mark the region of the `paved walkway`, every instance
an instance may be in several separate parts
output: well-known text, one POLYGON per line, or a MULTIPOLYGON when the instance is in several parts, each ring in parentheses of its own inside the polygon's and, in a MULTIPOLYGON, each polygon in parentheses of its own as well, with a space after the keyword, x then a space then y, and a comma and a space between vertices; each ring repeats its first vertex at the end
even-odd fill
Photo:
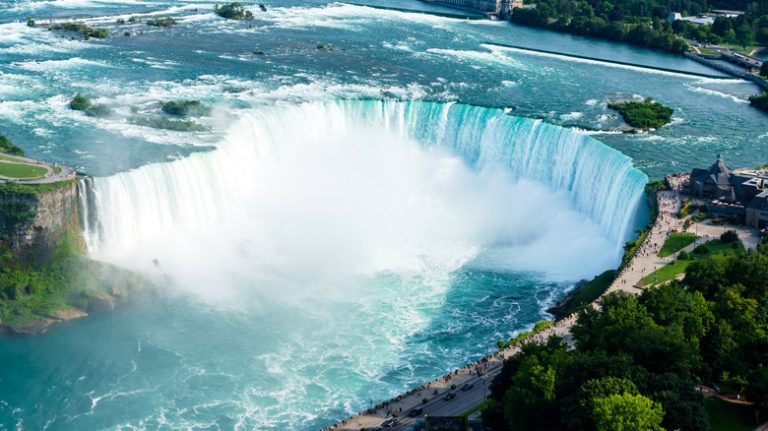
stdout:
POLYGON ((673 257, 662 258, 657 255, 670 233, 683 231, 683 221, 677 218, 683 200, 677 191, 659 191, 657 197, 659 209, 659 214, 655 224, 634 257, 619 274, 614 282, 609 288, 606 293, 622 290, 632 293, 639 293, 641 289, 641 280, 646 276, 674 260, 673 257))
POLYGON ((21 156, 17 156, 4 153, 0 153, 0 163, 9 163, 30 165, 46 169, 46 173, 43 176, 30 179, 24 179, 7 177, 0 175, 0 183, 36 184, 49 184, 71 179, 76 177, 76 172, 70 168, 62 166, 56 166, 37 160, 21 156), (59 173, 56 173, 56 168, 60 169, 59 173))

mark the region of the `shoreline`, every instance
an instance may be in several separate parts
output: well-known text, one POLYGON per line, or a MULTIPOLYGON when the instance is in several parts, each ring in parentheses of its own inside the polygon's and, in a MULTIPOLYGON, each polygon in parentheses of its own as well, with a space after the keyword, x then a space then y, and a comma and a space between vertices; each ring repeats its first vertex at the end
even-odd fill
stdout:
MULTIPOLYGON (((409 390, 391 399, 380 402, 374 407, 357 413, 323 429, 323 431, 337 430, 350 431, 380 427, 384 421, 391 417, 390 413, 398 412, 398 423, 388 429, 404 430, 427 410, 444 410, 452 408, 458 397, 450 401, 444 401, 444 395, 451 393, 470 398, 471 407, 478 405, 486 399, 489 385, 502 369, 504 360, 518 353, 523 345, 530 342, 544 342, 552 336, 558 336, 571 347, 574 342, 569 330, 576 322, 579 312, 574 312, 556 321, 550 326, 540 332, 531 334, 522 340, 415 388, 409 390), (467 392, 460 389, 466 384, 473 385, 467 392), (422 410, 419 415, 411 416, 412 412, 422 410)), ((617 290, 622 290, 635 294, 643 290, 635 284, 641 281, 633 269, 640 269, 642 265, 633 266, 637 258, 650 256, 642 252, 649 250, 653 244, 657 244, 660 236, 668 235, 669 224, 661 222, 664 215, 675 215, 677 211, 665 212, 657 211, 654 220, 649 220, 650 231, 628 262, 617 267, 617 276, 611 284, 598 298, 588 305, 597 305, 602 297, 617 290), (628 280, 636 279, 635 283, 626 284, 628 280)), ((670 190, 668 184, 666 189, 654 192, 659 210, 666 204, 663 193, 670 190)))
MULTIPOLYGON (((556 321, 552 325, 537 333, 533 333, 515 343, 415 388, 409 390, 398 396, 380 403, 373 408, 358 413, 323 429, 330 430, 356 431, 362 429, 377 429, 397 411, 397 422, 387 429, 405 430, 414 423, 417 418, 425 415, 440 416, 456 416, 463 412, 475 413, 487 398, 487 388, 501 370, 504 360, 519 352, 523 344, 534 342, 545 342, 552 336, 559 336, 566 345, 573 347, 575 342, 569 330, 577 322, 578 310, 556 321), (454 398, 444 401, 444 396, 450 393, 456 394, 454 398), (462 389, 465 384, 473 385, 467 392, 462 389), (465 401, 457 408, 456 401, 465 401)), ((670 263, 670 257, 660 258, 658 254, 670 233, 689 231, 693 226, 686 229, 683 219, 678 218, 678 213, 687 196, 681 188, 687 174, 671 174, 664 177, 665 188, 653 191, 658 209, 649 223, 648 233, 634 250, 631 259, 616 267, 617 275, 606 290, 585 307, 591 306, 599 308, 601 299, 606 295, 621 290, 634 295, 640 294, 647 286, 643 284, 643 278, 659 268, 670 263)))

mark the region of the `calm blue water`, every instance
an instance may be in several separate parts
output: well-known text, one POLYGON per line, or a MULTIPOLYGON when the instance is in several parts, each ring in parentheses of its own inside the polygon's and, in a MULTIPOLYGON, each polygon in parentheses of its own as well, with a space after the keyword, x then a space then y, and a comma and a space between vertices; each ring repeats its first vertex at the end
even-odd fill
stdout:
MULTIPOLYGON (((624 158, 578 133, 545 127, 525 117, 563 126, 600 131, 591 136, 626 155, 650 177, 707 163, 720 151, 734 167, 766 162, 766 115, 750 108, 745 99, 757 89, 742 81, 705 79, 538 55, 488 46, 489 41, 609 58, 681 70, 714 73, 700 65, 674 56, 494 22, 465 21, 317 1, 274 1, 250 23, 224 21, 211 14, 212 3, 196 1, 21 0, 0 4, 0 130, 33 156, 70 165, 95 176, 97 226, 88 227, 93 256, 139 270, 158 281, 162 292, 117 311, 62 325, 37 338, 0 340, 0 429, 98 430, 103 429, 316 429, 492 351, 495 340, 505 338, 545 317, 543 310, 577 279, 592 276, 614 265, 636 206, 636 191, 645 179, 624 158), (605 105, 615 95, 650 96, 675 108, 675 121, 658 132, 629 136, 610 132, 621 123, 605 105), (199 120, 209 131, 191 134, 138 127, 127 121, 132 115, 157 115, 160 100, 199 99, 215 109, 199 120), (23 23, 27 15, 37 19, 77 17, 110 30, 109 40, 73 40, 23 23), (65 106, 76 91, 110 107, 115 114, 107 119, 87 118, 65 106), (141 24, 117 26, 115 20, 141 14, 174 17, 180 24, 163 30, 141 24), (513 121, 497 111, 464 108, 451 102, 492 107, 515 107, 513 121), (608 207, 600 207, 591 193, 615 183, 608 207), (381 109, 354 99, 391 101, 381 109), (408 100, 433 101, 438 104, 398 104, 408 100), (317 43, 333 45, 332 51, 318 51, 317 43)), ((416 1, 370 3, 427 9, 416 1)))

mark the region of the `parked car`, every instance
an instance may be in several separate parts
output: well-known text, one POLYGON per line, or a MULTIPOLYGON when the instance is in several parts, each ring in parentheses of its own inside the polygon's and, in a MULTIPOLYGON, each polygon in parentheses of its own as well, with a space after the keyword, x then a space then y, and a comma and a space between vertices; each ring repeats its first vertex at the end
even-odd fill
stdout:
POLYGON ((423 409, 421 408, 413 408, 408 414, 409 417, 415 417, 419 416, 423 413, 423 409))
POLYGON ((391 428, 397 425, 398 423, 398 419, 396 418, 389 418, 382 423, 382 428, 391 428))

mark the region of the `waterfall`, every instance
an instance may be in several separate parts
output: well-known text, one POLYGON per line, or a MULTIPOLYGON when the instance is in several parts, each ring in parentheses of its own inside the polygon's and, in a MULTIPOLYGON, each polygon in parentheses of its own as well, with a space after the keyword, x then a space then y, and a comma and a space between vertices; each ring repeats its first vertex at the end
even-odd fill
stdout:
MULTIPOLYGON (((357 137, 352 145, 362 146, 379 131, 401 139, 417 142, 423 150, 450 153, 475 171, 501 170, 515 180, 539 183, 549 192, 566 197, 574 209, 594 222, 612 245, 614 258, 619 255, 623 243, 631 235, 647 176, 634 167, 628 157, 583 133, 535 120, 507 115, 500 110, 454 103, 414 101, 336 100, 254 109, 242 114, 216 149, 171 162, 152 164, 111 176, 90 179, 80 183, 87 243, 91 252, 97 254, 129 249, 144 240, 157 237, 182 226, 187 235, 199 234, 222 223, 228 223, 247 207, 242 204, 271 194, 275 179, 264 174, 272 161, 303 153, 304 143, 352 133, 357 137)), ((527 202, 514 202, 523 208, 527 202)), ((340 143, 325 143, 330 148, 340 143)))

